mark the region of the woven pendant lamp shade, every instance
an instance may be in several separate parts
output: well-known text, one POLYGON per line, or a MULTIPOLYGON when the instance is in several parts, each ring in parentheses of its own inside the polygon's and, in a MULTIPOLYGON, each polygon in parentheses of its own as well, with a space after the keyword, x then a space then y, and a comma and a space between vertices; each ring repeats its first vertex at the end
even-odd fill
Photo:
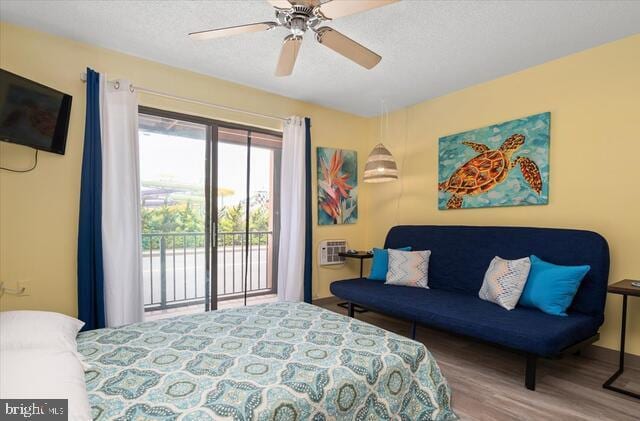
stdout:
POLYGON ((363 181, 369 183, 380 183, 394 181, 398 179, 398 171, 396 163, 393 157, 389 151, 382 143, 377 144, 369 155, 365 165, 364 176, 363 181))

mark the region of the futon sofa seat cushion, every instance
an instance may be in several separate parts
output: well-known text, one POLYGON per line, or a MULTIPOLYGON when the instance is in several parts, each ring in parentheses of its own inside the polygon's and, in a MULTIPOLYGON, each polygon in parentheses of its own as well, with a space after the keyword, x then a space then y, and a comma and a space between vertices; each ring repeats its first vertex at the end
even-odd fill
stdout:
POLYGON ((536 309, 521 307, 508 311, 498 305, 482 300, 475 295, 440 289, 426 289, 387 285, 362 278, 332 282, 330 287, 332 294, 339 297, 373 310, 422 324, 542 356, 551 356, 574 344, 592 336, 602 323, 602 316, 573 312, 569 312, 567 317, 548 315, 536 309))

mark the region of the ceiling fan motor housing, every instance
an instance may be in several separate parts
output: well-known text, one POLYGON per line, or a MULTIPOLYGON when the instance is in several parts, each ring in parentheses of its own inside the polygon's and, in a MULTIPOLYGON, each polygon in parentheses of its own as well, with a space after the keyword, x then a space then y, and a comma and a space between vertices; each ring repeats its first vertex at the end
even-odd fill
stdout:
POLYGON ((314 8, 302 5, 294 5, 289 9, 276 9, 276 18, 280 24, 291 31, 291 34, 297 37, 302 36, 308 29, 312 29, 325 19, 316 13, 315 13, 314 8))

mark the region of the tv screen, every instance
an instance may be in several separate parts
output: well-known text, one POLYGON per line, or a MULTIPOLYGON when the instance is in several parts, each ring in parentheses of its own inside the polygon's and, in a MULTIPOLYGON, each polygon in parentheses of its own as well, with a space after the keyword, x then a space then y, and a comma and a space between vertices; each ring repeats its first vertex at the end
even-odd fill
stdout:
POLYGON ((0 140, 23 145, 49 152, 64 154, 68 129, 72 98, 71 96, 14 74, 0 68, 0 140))

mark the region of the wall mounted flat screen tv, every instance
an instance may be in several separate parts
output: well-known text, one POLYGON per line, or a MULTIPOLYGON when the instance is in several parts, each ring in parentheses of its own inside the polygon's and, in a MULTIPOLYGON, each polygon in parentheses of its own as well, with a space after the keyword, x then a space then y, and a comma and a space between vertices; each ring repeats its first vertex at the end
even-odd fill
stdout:
POLYGON ((23 145, 49 152, 64 154, 65 150, 72 100, 71 96, 2 69, 0 69, 0 140, 23 145))

